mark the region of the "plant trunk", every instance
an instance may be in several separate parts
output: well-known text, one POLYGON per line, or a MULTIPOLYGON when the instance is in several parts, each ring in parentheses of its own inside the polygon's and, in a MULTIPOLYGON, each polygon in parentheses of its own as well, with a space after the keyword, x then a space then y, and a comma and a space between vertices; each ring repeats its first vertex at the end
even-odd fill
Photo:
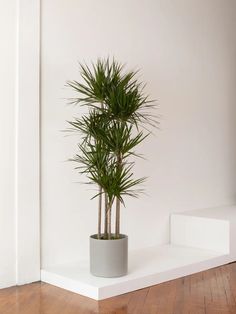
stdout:
POLYGON ((116 238, 119 238, 120 232, 120 201, 117 197, 116 199, 116 219, 115 232, 116 238))
POLYGON ((101 239, 101 225, 102 209, 102 188, 103 187, 99 186, 99 194, 100 192, 99 198, 98 213, 98 239, 101 239))
POLYGON ((111 238, 111 205, 109 201, 107 212, 107 217, 108 233, 108 240, 112 239, 111 238))
POLYGON ((104 204, 105 202, 105 207, 104 222, 104 238, 107 238, 108 232, 108 219, 107 215, 108 207, 108 198, 106 193, 105 192, 104 204))
MULTIPOLYGON (((116 215, 115 232, 116 238, 119 238, 120 232, 120 201, 116 196, 116 215)), ((122 157, 120 153, 117 156, 117 168, 120 168, 122 163, 122 157)))

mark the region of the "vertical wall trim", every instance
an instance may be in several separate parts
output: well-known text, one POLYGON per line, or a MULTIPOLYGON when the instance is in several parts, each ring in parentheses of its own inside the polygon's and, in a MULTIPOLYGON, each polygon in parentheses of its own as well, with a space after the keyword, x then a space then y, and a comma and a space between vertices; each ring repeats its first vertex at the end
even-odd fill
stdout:
POLYGON ((18 261, 17 257, 18 251, 18 170, 17 172, 18 166, 18 130, 19 108, 19 71, 18 67, 19 61, 19 22, 20 0, 16 0, 16 43, 15 50, 16 48, 15 55, 15 109, 15 119, 14 123, 15 127, 15 139, 14 154, 15 158, 14 171, 15 176, 14 181, 14 194, 15 214, 15 268, 15 284, 17 281, 18 261))
POLYGON ((16 284, 22 284, 39 280, 40 278, 40 134, 39 130, 40 126, 40 0, 18 0, 17 57, 16 117, 16 192, 15 190, 16 203, 16 284))

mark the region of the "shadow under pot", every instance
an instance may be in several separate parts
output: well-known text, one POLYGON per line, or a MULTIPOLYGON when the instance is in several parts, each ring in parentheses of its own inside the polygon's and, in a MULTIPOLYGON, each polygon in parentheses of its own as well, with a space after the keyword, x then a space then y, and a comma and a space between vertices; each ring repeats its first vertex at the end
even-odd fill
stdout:
POLYGON ((90 236, 90 271, 92 275, 99 277, 120 277, 126 275, 128 270, 128 235, 120 234, 119 238, 115 238, 115 234, 112 234, 111 239, 103 239, 103 234, 100 239, 97 238, 97 234, 95 234, 90 236))

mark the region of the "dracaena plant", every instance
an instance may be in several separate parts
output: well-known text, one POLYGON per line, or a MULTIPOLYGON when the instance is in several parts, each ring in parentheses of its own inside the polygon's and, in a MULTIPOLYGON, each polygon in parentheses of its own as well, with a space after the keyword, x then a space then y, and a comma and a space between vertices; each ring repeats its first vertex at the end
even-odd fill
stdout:
POLYGON ((143 88, 143 84, 138 81, 136 71, 132 71, 124 72, 124 66, 116 61, 108 59, 100 59, 91 66, 80 64, 80 74, 83 82, 73 81, 68 81, 67 85, 75 91, 77 97, 71 98, 71 103, 87 107, 87 113, 69 122, 72 130, 80 132, 81 136, 81 141, 78 146, 78 152, 72 160, 78 164, 76 168, 81 173, 86 175, 90 183, 94 184, 99 188, 93 198, 98 198, 98 226, 97 235, 98 239, 110 239, 119 238, 120 234, 120 206, 125 204, 124 198, 127 196, 137 197, 142 190, 138 186, 145 181, 146 177, 135 179, 133 173, 133 169, 134 163, 130 157, 140 156, 135 150, 138 145, 150 134, 148 126, 156 126, 157 123, 152 111, 156 105, 144 94, 143 88), (115 210, 115 229, 112 233, 112 210, 115 210))

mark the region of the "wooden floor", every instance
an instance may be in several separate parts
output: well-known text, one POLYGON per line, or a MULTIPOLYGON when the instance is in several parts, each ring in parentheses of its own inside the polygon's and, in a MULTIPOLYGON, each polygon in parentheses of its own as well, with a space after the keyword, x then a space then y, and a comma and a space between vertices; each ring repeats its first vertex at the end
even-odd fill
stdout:
POLYGON ((236 314, 236 263, 233 263, 207 271, 140 290, 98 302, 93 300, 44 283, 35 283, 28 285, 0 290, 0 314, 93 314, 97 313, 104 314, 173 314, 218 314, 232 313, 236 314))

